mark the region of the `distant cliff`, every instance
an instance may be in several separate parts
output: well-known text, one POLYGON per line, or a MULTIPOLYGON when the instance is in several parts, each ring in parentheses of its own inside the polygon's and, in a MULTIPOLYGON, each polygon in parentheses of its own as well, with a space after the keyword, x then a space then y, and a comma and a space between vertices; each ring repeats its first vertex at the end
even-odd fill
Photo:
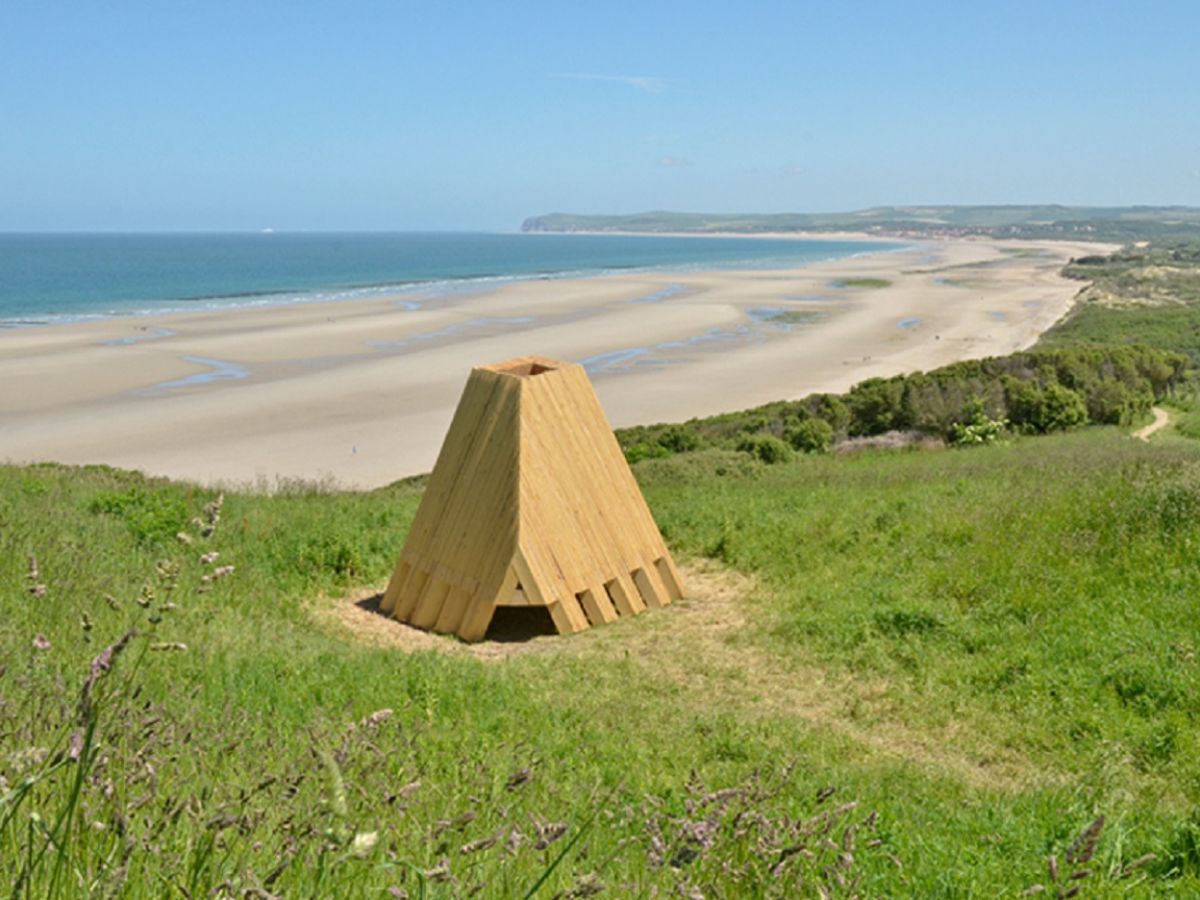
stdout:
POLYGON ((1102 240, 1126 240, 1177 233, 1193 235, 1200 233, 1200 207, 1072 207, 1056 205, 1008 206, 939 206, 881 207, 842 213, 714 214, 660 211, 615 215, 555 213, 530 217, 523 222, 521 231, 530 232, 744 233, 805 232, 848 230, 897 235, 977 234, 998 237, 1066 237, 1102 240))

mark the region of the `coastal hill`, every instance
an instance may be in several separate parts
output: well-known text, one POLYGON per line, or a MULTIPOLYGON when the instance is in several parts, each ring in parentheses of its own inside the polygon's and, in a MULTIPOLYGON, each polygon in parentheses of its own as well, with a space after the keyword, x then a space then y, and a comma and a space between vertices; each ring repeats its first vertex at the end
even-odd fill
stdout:
POLYGON ((930 206, 880 206, 858 211, 823 213, 719 214, 656 211, 628 214, 602 215, 555 213, 530 217, 522 223, 522 232, 746 233, 813 232, 848 230, 903 236, 982 235, 994 237, 1039 238, 1065 237, 1119 240, 1200 233, 1200 207, 1177 206, 1085 207, 1054 205, 930 206))
MULTIPOLYGON (((429 483, 423 476, 360 492, 299 478, 220 489, 99 465, 0 465, 0 854, 14 896, 161 896, 165 884, 188 896, 697 896, 1076 896, 1200 896, 1200 566, 1200 241, 1156 241, 1074 259, 1065 273, 1087 287, 1072 313, 1027 351, 930 369, 701 419, 621 430, 616 436, 691 593, 686 601, 561 639, 519 609, 473 646, 378 616, 379 602, 429 483), (1158 405, 1171 423, 1148 441, 1132 439, 1158 405)), ((954 266, 947 277, 976 285, 986 272, 1034 259, 1018 245, 1003 259, 954 266)), ((262 403, 255 424, 275 427, 262 403)))

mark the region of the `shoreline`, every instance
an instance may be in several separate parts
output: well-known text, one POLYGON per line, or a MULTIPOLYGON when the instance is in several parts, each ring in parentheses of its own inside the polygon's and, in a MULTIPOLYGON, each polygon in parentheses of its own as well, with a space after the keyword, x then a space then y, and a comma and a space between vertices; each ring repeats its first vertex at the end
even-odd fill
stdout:
MULTIPOLYGON (((0 319, 0 332, 115 319, 132 319, 204 312, 222 313, 231 311, 319 303, 335 303, 429 295, 431 300, 462 291, 479 292, 497 289, 509 284, 543 280, 558 281, 626 274, 632 275, 678 272, 752 271, 763 267, 750 260, 745 264, 697 264, 691 269, 682 264, 675 265, 564 269, 550 272, 523 272, 454 276, 435 278, 338 284, 309 288, 248 290, 244 292, 122 302, 125 307, 62 313, 17 313, 0 319), (136 307, 139 302, 153 305, 136 307)), ((497 234, 516 236, 663 238, 695 237, 776 240, 797 240, 812 244, 847 242, 867 244, 887 243, 901 249, 919 242, 878 238, 874 236, 849 232, 835 236, 810 237, 793 233, 771 233, 755 234, 733 233, 711 234, 623 232, 514 232, 497 234)), ((861 250, 838 258, 852 258, 863 253, 888 252, 883 250, 861 250)), ((814 259, 799 264, 803 266, 826 260, 814 259)))
MULTIPOLYGON (((724 231, 704 232, 670 231, 659 232, 608 230, 535 231, 516 232, 523 235, 531 235, 653 237, 797 240, 816 242, 856 241, 875 243, 911 244, 937 240, 941 238, 917 239, 887 236, 865 232, 847 231, 807 232, 788 231, 776 232, 740 232, 724 231)), ((972 240, 964 236, 961 240, 972 240)), ((985 240, 1001 240, 989 238, 985 240)))
POLYGON ((933 368, 961 359, 1009 353, 1029 345, 1069 309, 1081 285, 1057 274, 1068 257, 1104 249, 1090 242, 939 240, 808 264, 800 268, 619 272, 590 277, 512 281, 482 292, 452 293, 428 308, 404 309, 404 295, 135 316, 0 331, 0 384, 23 386, 0 394, 0 460, 106 464, 207 484, 247 484, 269 489, 281 479, 333 480, 342 487, 373 488, 431 468, 470 367, 532 353, 584 363, 614 427, 718 414, 821 391, 841 392, 865 378, 933 368))

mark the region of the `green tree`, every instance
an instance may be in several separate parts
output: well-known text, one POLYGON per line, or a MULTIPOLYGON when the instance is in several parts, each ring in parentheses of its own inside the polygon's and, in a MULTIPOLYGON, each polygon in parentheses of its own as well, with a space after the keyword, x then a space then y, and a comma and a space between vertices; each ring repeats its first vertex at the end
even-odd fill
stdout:
POLYGON ((849 410, 851 414, 850 433, 860 435, 871 435, 905 427, 903 412, 903 400, 905 380, 901 378, 884 379, 872 378, 855 385, 847 396, 849 410))
POLYGON ((834 432, 832 426, 824 420, 819 418, 810 418, 792 423, 787 426, 784 433, 784 437, 794 450, 806 453, 823 453, 828 451, 833 444, 834 432))

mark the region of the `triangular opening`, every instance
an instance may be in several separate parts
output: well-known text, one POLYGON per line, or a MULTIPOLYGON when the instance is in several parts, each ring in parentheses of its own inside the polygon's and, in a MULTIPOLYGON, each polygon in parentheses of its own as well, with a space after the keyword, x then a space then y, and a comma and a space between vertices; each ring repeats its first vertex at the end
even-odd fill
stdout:
POLYGON ((501 643, 515 643, 524 642, 540 636, 556 635, 558 633, 548 608, 544 606, 497 606, 483 640, 501 643))

